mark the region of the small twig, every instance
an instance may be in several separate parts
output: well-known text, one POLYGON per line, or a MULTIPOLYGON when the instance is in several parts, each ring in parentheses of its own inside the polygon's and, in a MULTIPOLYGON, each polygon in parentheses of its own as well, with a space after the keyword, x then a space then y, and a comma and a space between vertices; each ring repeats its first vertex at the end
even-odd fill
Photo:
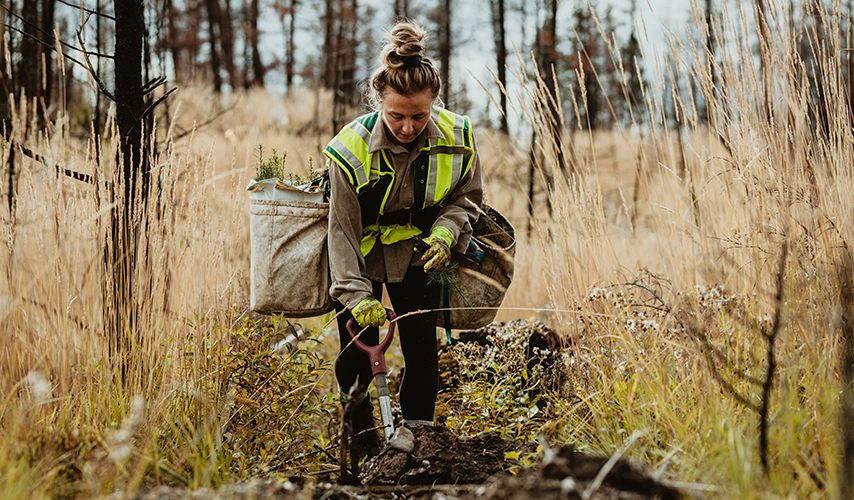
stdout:
POLYGON ((774 346, 781 324, 785 276, 785 271, 788 249, 788 244, 784 241, 780 258, 777 276, 778 283, 775 299, 775 308, 773 324, 770 332, 765 335, 767 342, 767 360, 766 377, 762 389, 762 398, 760 410, 760 457, 765 475, 769 475, 768 450, 768 418, 770 397, 776 365, 774 346))
POLYGON ((589 500, 602 484, 605 478, 626 452, 630 450, 638 439, 644 434, 641 430, 636 430, 616 453, 612 455, 599 472, 595 478, 588 486, 582 494, 582 500, 589 500))
MULTIPOLYGON (((95 184, 95 178, 91 175, 82 173, 61 167, 58 164, 53 166, 57 173, 70 177, 76 180, 90 184, 95 184)), ((22 152, 26 156, 40 163, 49 168, 51 167, 46 158, 19 143, 13 139, 9 141, 22 152)), ((108 181, 104 181, 105 186, 109 187, 111 183, 108 181)))
POLYGON ((89 14, 93 14, 114 21, 116 20, 114 16, 100 12, 89 9, 76 4, 71 3, 65 0, 56 0, 61 3, 81 10, 89 14))
POLYGON ((237 105, 233 105, 221 110, 204 122, 200 124, 194 126, 192 130, 184 131, 173 138, 173 140, 178 140, 194 132, 199 130, 201 128, 211 124, 218 118, 224 114, 234 109, 237 105))
POLYGON ((154 109, 158 105, 171 95, 171 94, 177 90, 177 87, 170 90, 163 95, 150 105, 143 113, 140 118, 140 121, 146 118, 154 109))
POLYGON ((92 65, 89 58, 89 53, 85 49, 85 45, 82 39, 81 31, 77 29, 77 37, 83 51, 84 57, 86 62, 86 66, 89 72, 92 76, 96 82, 101 92, 111 100, 116 102, 116 99, 112 93, 110 93, 92 65))
MULTIPOLYGON (((13 26, 4 23, 4 26, 21 34, 33 40, 47 48, 51 50, 56 50, 56 47, 40 39, 13 26)), ((85 68, 84 64, 72 57, 64 53, 63 57, 85 68)))
MULTIPOLYGON (((33 28, 48 38, 51 42, 55 43, 57 40, 54 35, 42 29, 38 26, 26 20, 21 16, 17 14, 4 5, 0 4, 0 8, 2 8, 8 13, 19 20, 26 25, 33 28)), ((15 27, 5 23, 5 26, 22 34, 44 45, 54 51, 55 47, 38 38, 15 27)), ((58 42, 63 46, 72 50, 79 51, 81 50, 70 44, 59 39, 58 42)), ((113 58, 113 56, 101 54, 96 54, 100 57, 113 58)), ((81 64, 69 56, 64 55, 76 63, 81 64)))
POLYGON ((165 76, 160 76, 154 78, 144 85, 143 84, 142 91, 144 95, 152 91, 156 88, 165 83, 167 80, 165 76))

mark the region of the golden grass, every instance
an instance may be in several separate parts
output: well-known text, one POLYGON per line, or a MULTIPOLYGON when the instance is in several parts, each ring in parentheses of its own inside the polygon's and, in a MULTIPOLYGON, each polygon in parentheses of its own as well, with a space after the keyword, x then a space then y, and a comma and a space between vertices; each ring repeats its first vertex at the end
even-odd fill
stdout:
MULTIPOLYGON (((551 217, 539 194, 534 231, 526 232, 528 146, 484 129, 477 132, 488 202, 510 218, 518 229, 517 273, 498 319, 541 318, 573 343, 564 359, 571 382, 552 400, 556 413, 540 430, 555 442, 572 442, 591 451, 614 453, 636 430, 644 433, 629 453, 671 479, 715 485, 721 497, 833 497, 839 468, 837 405, 838 264, 852 236, 851 113, 835 65, 822 65, 830 104, 826 130, 815 124, 801 62, 790 49, 794 34, 782 30, 765 50, 775 69, 775 120, 770 125, 763 117, 761 77, 748 47, 736 44, 743 14, 729 13, 716 24, 719 39, 733 40, 717 69, 719 86, 712 94, 712 78, 701 50, 674 39, 672 62, 653 75, 636 128, 611 132, 565 131, 563 147, 579 176, 563 177, 546 141, 544 160, 554 178, 551 217), (704 334, 722 355, 713 368, 747 400, 758 403, 759 389, 743 377, 764 378, 765 343, 762 331, 773 311, 777 261, 784 240, 790 247, 785 276, 784 323, 777 344, 778 367, 770 403, 770 474, 764 477, 758 461, 758 416, 721 387, 692 332, 704 334), (683 89, 665 96, 666 81, 687 79, 712 105, 715 128, 694 120, 695 98, 683 89), (665 98, 677 100, 683 141, 664 114, 665 98), (665 314, 644 305, 652 296, 638 285, 649 286, 673 312, 665 314)), ((158 127, 161 150, 155 162, 162 189, 148 218, 151 259, 136 270, 146 281, 140 339, 126 365, 108 357, 102 332, 103 243, 109 208, 104 189, 55 176, 54 169, 23 159, 15 212, 3 209, 0 275, 0 497, 29 499, 135 490, 153 480, 207 487, 265 471, 245 461, 270 465, 270 459, 224 456, 223 431, 234 407, 265 404, 250 397, 228 399, 227 357, 234 338, 246 329, 249 253, 247 200, 243 189, 252 175, 252 149, 260 143, 288 154, 287 167, 305 174, 331 133, 329 96, 309 91, 292 100, 257 91, 232 96, 229 110, 207 125, 208 118, 227 106, 204 85, 181 88, 158 127)), ((18 108, 14 139, 45 156, 48 163, 111 179, 115 144, 105 141, 101 167, 92 159, 93 144, 72 138, 64 118, 39 132, 18 108)), ((515 104, 542 132, 542 90, 536 80, 524 82, 529 93, 515 104)), ((321 331, 321 352, 334 353, 337 340, 321 331)), ((334 386, 328 373, 313 390, 329 395, 334 386)), ((317 435, 287 437, 322 442, 331 436, 316 428, 317 435)), ((10 145, 3 143, 1 164, 5 165, 10 145)), ((287 463, 283 470, 302 470, 299 463, 287 463)), ((297 409, 287 419, 302 418, 297 409)))

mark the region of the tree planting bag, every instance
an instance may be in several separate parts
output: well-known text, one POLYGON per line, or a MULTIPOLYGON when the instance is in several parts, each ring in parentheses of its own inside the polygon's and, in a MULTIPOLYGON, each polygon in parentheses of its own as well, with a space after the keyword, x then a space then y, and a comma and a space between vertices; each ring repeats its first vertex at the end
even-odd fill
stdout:
POLYGON ((474 329, 482 327, 492 322, 512 280, 514 271, 516 232, 511 223, 500 212, 485 204, 482 213, 473 228, 472 242, 465 254, 453 253, 449 273, 442 277, 443 285, 442 310, 439 314, 438 326, 448 329, 474 329))
POLYGON ((251 249, 250 306, 253 311, 266 314, 279 313, 295 318, 321 315, 333 310, 333 303, 329 293, 331 282, 328 259, 327 240, 329 205, 322 187, 316 185, 296 186, 278 179, 267 179, 262 181, 252 181, 247 189, 250 193, 250 235, 251 249))

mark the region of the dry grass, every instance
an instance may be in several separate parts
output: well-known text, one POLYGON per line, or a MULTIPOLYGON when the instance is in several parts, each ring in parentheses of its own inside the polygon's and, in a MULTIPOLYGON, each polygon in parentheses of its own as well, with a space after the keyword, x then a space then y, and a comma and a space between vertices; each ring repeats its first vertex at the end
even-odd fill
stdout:
MULTIPOLYGON (((554 175, 551 217, 539 203, 533 233, 527 234, 525 186, 528 150, 490 131, 478 131, 488 202, 510 217, 519 231, 516 277, 498 318, 541 318, 573 342, 565 357, 570 384, 552 400, 555 413, 540 431, 551 438, 603 453, 614 453, 636 430, 644 433, 630 453, 672 479, 714 484, 724 497, 833 497, 839 464, 837 412, 838 265, 852 238, 851 112, 834 58, 822 66, 828 105, 827 128, 815 124, 802 64, 790 49, 795 35, 781 28, 763 54, 774 63, 775 121, 764 120, 760 70, 749 48, 736 44, 743 15, 732 11, 716 24, 719 40, 732 40, 717 69, 717 90, 699 46, 674 40, 672 62, 655 73, 635 128, 612 132, 566 131, 563 147, 579 176, 565 177, 556 169, 554 153, 544 156, 554 175), (748 379, 764 377, 764 332, 772 318, 778 256, 784 242, 791 248, 785 271, 783 326, 776 347, 778 367, 770 401, 770 475, 759 468, 756 414, 720 385, 720 376, 744 399, 757 403, 761 390, 748 379), (715 129, 696 120, 694 97, 683 88, 667 94, 667 82, 686 80, 712 104, 715 129), (682 139, 665 113, 667 98, 676 100, 682 139), (710 367, 695 332, 703 334, 719 355, 710 367)), ((0 497, 39 498, 132 491, 153 480, 209 487, 274 468, 287 471, 323 468, 323 460, 280 463, 262 454, 291 452, 276 442, 249 457, 234 452, 224 431, 235 414, 264 406, 264 392, 234 396, 229 387, 235 341, 259 330, 246 319, 249 259, 247 200, 243 189, 252 175, 252 149, 259 143, 288 152, 288 168, 305 173, 330 135, 329 96, 307 93, 292 101, 260 92, 231 96, 231 108, 207 125, 222 105, 205 86, 185 87, 176 95, 158 133, 159 216, 149 213, 151 260, 137 271, 148 279, 141 330, 124 384, 119 362, 108 357, 102 334, 103 241, 108 208, 104 189, 73 181, 32 160, 23 160, 15 212, 2 211, 4 235, 0 257, 0 471, 0 497)), ((46 156, 46 162, 108 179, 114 167, 111 153, 96 167, 91 144, 74 139, 62 119, 44 131, 24 133, 29 117, 16 113, 15 140, 46 156)), ((317 419, 293 447, 328 446, 327 420, 292 407, 286 420, 317 419)), ((544 99, 535 79, 525 82, 528 94, 515 105, 543 129, 536 103, 544 99)), ((331 378, 323 366, 318 384, 306 389, 295 376, 290 394, 333 393, 331 378)), ((320 352, 333 353, 337 343, 314 320, 305 323, 321 341, 320 352)), ((10 147, 2 145, 4 166, 10 147)))

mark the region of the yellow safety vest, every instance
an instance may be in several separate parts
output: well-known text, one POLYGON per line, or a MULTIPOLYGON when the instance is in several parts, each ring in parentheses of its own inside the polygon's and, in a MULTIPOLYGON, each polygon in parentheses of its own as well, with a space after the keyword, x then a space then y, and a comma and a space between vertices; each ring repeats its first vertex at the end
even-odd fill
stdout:
MULTIPOLYGON (((379 217, 385 213, 385 206, 394 183, 395 171, 386 150, 369 153, 371 132, 379 117, 379 111, 359 117, 343 128, 324 149, 324 154, 344 171, 349 181, 354 187, 364 210, 367 205, 379 206, 374 224, 366 224, 363 216, 363 235, 361 247, 363 255, 367 255, 378 240, 387 245, 411 238, 421 234, 422 230, 410 223, 388 226, 379 225, 379 217)), ((467 116, 457 115, 443 109, 433 108, 432 117, 444 138, 432 138, 427 141, 413 164, 415 168, 415 204, 408 209, 416 211, 439 205, 452 193, 459 182, 470 170, 474 155, 473 142, 470 120, 467 116)))

